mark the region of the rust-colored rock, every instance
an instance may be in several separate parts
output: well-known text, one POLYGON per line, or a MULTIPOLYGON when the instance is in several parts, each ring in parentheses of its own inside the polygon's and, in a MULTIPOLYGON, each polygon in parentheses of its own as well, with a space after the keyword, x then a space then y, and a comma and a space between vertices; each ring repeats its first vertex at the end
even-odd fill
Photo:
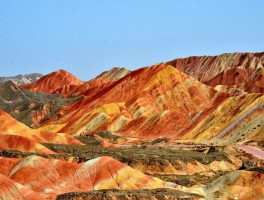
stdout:
POLYGON ((59 90, 64 90, 69 91, 76 86, 83 84, 83 81, 79 80, 78 78, 74 76, 70 73, 64 70, 60 70, 55 72, 54 72, 42 77, 35 82, 31 83, 32 84, 23 85, 22 87, 31 91, 38 92, 54 93, 54 91, 59 90))
MULTIPOLYGON (((9 150, 1 152, 2 156, 13 157, 12 150, 20 150, 19 158, 0 158, 0 181, 8 186, 3 189, 0 186, 0 197, 5 195, 9 198, 30 198, 36 194, 40 197, 53 199, 58 195, 62 198, 86 198, 88 193, 83 195, 79 192, 105 189, 118 190, 134 190, 164 188, 182 191, 186 196, 190 192, 208 199, 260 199, 263 195, 263 168, 264 115, 263 76, 264 53, 234 53, 214 56, 191 57, 146 67, 133 71, 122 68, 114 68, 87 82, 83 82, 64 70, 51 73, 31 84, 22 86, 30 91, 51 93, 54 101, 41 103, 41 109, 35 109, 38 105, 36 101, 30 101, 25 108, 30 108, 34 123, 38 128, 32 129, 17 121, 4 112, 0 110, 0 150, 9 150), (68 102, 51 114, 53 102, 64 102, 59 98, 55 99, 56 94, 68 102), (78 146, 83 144, 71 136, 76 136, 89 146, 78 146), (57 160, 63 158, 72 158, 67 161, 57 160), (75 101, 70 101, 69 96, 74 96, 75 101), (48 157, 29 156, 33 154, 48 157), (128 163, 129 167, 121 162, 128 163)), ((13 99, 18 102, 27 100, 26 90, 9 83, 0 88, 0 101, 11 108, 13 99)), ((101 192, 89 192, 94 198, 111 197, 118 199, 117 193, 103 196, 101 192)), ((9 112, 15 115, 22 115, 24 111, 16 107, 9 112)), ((121 198, 130 198, 134 193, 126 194, 121 198)), ((157 197, 157 192, 149 196, 157 197)), ((169 198, 164 195, 160 198, 169 198)), ((143 196, 138 194, 135 198, 143 196)), ((44 93, 33 93, 39 95, 44 93)))
POLYGON ((238 68, 234 68, 228 69, 223 72, 222 72, 213 78, 207 81, 206 84, 211 86, 214 87, 218 85, 222 85, 232 87, 235 89, 237 88, 250 93, 264 93, 264 69, 262 68, 250 68, 236 67, 238 68))
MULTIPOLYGON (((112 158, 106 156, 97 158, 86 162, 78 164, 54 159, 47 159, 35 156, 30 156, 25 158, 0 158, 0 163, 8 163, 8 166, 0 165, 0 181, 5 181, 9 178, 12 183, 14 182, 26 186, 27 190, 32 191, 40 196, 54 200, 57 195, 72 191, 80 192, 92 190, 113 189, 125 190, 138 189, 173 188, 183 190, 189 193, 190 189, 172 183, 166 182, 154 177, 145 175, 112 158)), ((0 194, 6 195, 7 191, 0 188, 0 194)), ((199 190, 195 191, 199 194, 199 190)), ((21 193, 24 188, 22 188, 21 193)))
POLYGON ((0 109, 0 137, 1 141, 0 146, 0 150, 18 150, 28 152, 34 152, 38 153, 51 154, 55 153, 39 143, 48 143, 69 144, 83 144, 71 136, 66 134, 49 132, 50 131, 44 131, 32 129, 21 123, 17 121, 5 112, 0 109))
POLYGON ((262 52, 260 53, 228 53, 216 56, 195 56, 186 58, 182 58, 176 59, 166 63, 175 67, 187 74, 204 83, 213 86, 220 85, 224 85, 228 86, 233 85, 244 90, 248 92, 259 92, 263 93, 263 79, 264 57, 264 53, 262 52))
MULTIPOLYGON (((219 56, 199 57, 194 57, 179 59, 166 63, 143 68, 130 72, 123 69, 115 68, 85 83, 77 84, 70 90, 56 90, 64 95, 72 95, 76 96, 83 95, 83 99, 61 109, 58 116, 46 122, 45 126, 41 127, 42 130, 50 130, 56 132, 64 132, 73 135, 85 135, 104 130, 108 130, 114 133, 136 138, 134 144, 143 140, 155 139, 162 136, 170 138, 201 141, 201 140, 229 138, 232 134, 236 135, 242 124, 246 124, 254 118, 261 118, 260 114, 263 108, 262 88, 263 54, 234 53, 236 54, 224 54, 219 56), (179 69, 204 82, 204 84, 177 70, 179 69)), ((261 142, 262 137, 255 137, 253 133, 239 140, 254 138, 261 142)), ((47 75, 45 79, 48 84, 53 76, 47 75)), ((106 142, 103 146, 112 146, 106 142)))
POLYGON ((76 98, 64 98, 59 95, 55 94, 39 93, 35 93, 27 90, 18 86, 11 81, 8 81, 0 85, 0 108, 11 115, 11 116, 25 124, 31 127, 39 127, 42 121, 44 121, 55 116, 60 108, 65 105, 69 104, 78 99, 76 98))
MULTIPOLYGON (((61 111, 61 116, 65 116, 55 122, 58 124, 64 124, 63 128, 58 131, 78 135, 87 134, 95 131, 108 130, 126 135, 147 139, 156 138, 160 136, 177 137, 196 119, 192 119, 203 112, 207 112, 226 99, 229 95, 224 93, 220 93, 188 76, 173 67, 165 65, 158 65, 140 69, 132 72, 123 78, 119 80, 102 92, 97 93, 96 96, 87 95, 80 101, 65 107, 61 111)), ((53 124, 54 120, 47 123, 53 124)))

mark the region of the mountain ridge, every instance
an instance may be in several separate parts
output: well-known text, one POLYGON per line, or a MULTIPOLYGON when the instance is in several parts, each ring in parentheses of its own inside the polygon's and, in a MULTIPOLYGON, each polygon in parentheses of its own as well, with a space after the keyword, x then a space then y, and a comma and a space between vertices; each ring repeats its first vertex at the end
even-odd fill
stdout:
POLYGON ((59 70, 46 75, 32 83, 19 86, 10 80, 0 85, 0 112, 0 182, 6 186, 0 188, 0 198, 27 199, 117 199, 204 199, 261 199, 264 195, 263 183, 264 173, 264 95, 263 91, 264 79, 263 67, 264 61, 264 53, 230 53, 216 56, 190 57, 148 66, 131 71, 124 68, 113 68, 88 81, 84 82, 65 70, 59 70))
POLYGON ((20 85, 28 84, 34 82, 43 76, 43 74, 39 73, 30 73, 32 74, 27 74, 21 75, 21 74, 14 76, 6 76, 0 77, 0 83, 3 83, 10 80, 14 82, 15 84, 20 85))

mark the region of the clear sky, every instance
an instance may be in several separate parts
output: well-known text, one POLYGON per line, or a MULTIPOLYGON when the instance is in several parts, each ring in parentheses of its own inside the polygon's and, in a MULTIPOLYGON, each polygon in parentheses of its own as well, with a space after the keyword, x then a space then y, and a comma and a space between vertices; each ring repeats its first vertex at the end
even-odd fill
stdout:
POLYGON ((229 52, 257 52, 264 51, 264 0, 0 0, 0 76, 4 76, 37 72, 46 74, 59 69, 64 69, 84 80, 89 80, 100 73, 113 67, 124 67, 133 69, 181 57, 186 57, 194 55, 214 55, 229 52))

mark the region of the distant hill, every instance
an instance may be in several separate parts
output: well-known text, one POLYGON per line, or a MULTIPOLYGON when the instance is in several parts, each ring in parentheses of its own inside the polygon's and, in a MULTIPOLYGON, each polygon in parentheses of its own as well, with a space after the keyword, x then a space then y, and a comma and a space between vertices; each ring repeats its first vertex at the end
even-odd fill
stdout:
POLYGON ((29 91, 18 86, 12 81, 7 81, 4 83, 0 84, 0 109, 1 109, 8 113, 17 120, 29 126, 34 127, 38 127, 40 122, 49 118, 55 116, 61 107, 71 103, 77 99, 75 98, 63 98, 58 94, 49 94, 40 92, 36 93, 29 91))
POLYGON ((56 91, 64 87, 75 87, 84 83, 84 82, 79 79, 70 73, 64 70, 60 70, 56 71, 44 76, 38 80, 32 83, 23 85, 22 87, 28 90, 35 92, 58 93, 60 92, 56 91))
POLYGON ((14 83, 18 85, 29 84, 36 81, 37 80, 41 77, 43 76, 43 74, 37 73, 30 73, 32 74, 28 74, 22 75, 20 74, 16 76, 4 77, 0 77, 0 83, 3 83, 10 80, 14 82, 14 83))
POLYGON ((264 93, 264 52, 254 53, 236 52, 238 53, 227 53, 216 56, 193 56, 186 58, 178 58, 166 63, 166 64, 174 67, 205 84, 212 87, 219 91, 226 91, 235 94, 235 93, 240 94, 244 92, 253 93, 264 93))

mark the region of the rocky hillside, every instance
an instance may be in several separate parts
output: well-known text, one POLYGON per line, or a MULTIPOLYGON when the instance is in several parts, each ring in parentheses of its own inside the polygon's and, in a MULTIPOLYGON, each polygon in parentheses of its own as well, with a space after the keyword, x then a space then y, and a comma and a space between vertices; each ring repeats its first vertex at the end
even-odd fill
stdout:
POLYGON ((11 81, 18 85, 30 84, 31 83, 36 81, 43 76, 42 74, 38 73, 30 73, 32 74, 28 74, 22 75, 20 74, 16 76, 4 77, 0 77, 0 83, 3 83, 7 81, 11 81))
POLYGON ((206 84, 214 87, 218 85, 228 86, 230 91, 230 88, 234 90, 241 89, 247 92, 258 92, 263 93, 264 91, 263 87, 264 83, 264 52, 259 53, 228 53, 216 56, 195 56, 186 58, 182 58, 176 59, 166 63, 166 64, 171 65, 177 68, 185 73, 206 84))
POLYGON ((7 81, 7 82, 0 84, 0 108, 11 115, 18 120, 29 126, 34 127, 39 127, 42 122, 51 118, 56 117, 59 110, 62 106, 67 105, 79 99, 77 98, 67 98, 69 99, 62 98, 62 96, 58 94, 49 94, 40 92, 36 93, 29 91, 18 86, 12 81, 7 81))
POLYGON ((264 60, 264 53, 233 53, 216 56, 204 56, 183 58, 130 71, 124 68, 113 68, 88 81, 84 82, 65 70, 61 70, 47 74, 34 82, 19 86, 10 80, 0 85, 0 146, 0 199, 154 199, 263 199, 264 195, 264 96, 263 92, 264 78, 263 70, 264 60))

